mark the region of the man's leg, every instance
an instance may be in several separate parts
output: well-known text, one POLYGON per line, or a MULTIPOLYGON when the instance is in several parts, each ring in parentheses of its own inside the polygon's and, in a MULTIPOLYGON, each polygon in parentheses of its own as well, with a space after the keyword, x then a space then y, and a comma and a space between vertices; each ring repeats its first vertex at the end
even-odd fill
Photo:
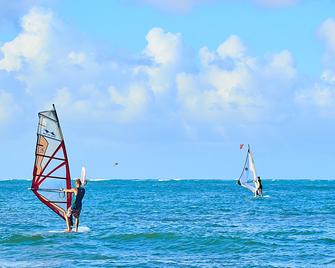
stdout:
POLYGON ((69 223, 72 229, 73 225, 73 217, 71 212, 71 215, 69 217, 69 223))
POLYGON ((76 232, 78 232, 79 222, 79 214, 77 218, 75 218, 75 224, 76 232))
POLYGON ((65 216, 64 214, 65 218, 67 227, 67 232, 71 232, 71 228, 72 229, 70 224, 70 220, 66 212, 65 214, 64 212, 65 216))

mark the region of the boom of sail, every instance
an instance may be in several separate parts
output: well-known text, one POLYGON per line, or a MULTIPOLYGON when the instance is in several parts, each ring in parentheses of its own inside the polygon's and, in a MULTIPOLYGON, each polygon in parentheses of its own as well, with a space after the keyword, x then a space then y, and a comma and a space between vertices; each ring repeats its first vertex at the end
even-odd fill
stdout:
POLYGON ((256 187, 255 182, 257 178, 257 175, 254 160, 253 155, 251 151, 249 144, 248 146, 247 154, 246 158, 242 173, 241 174, 239 179, 240 185, 248 189, 254 193, 256 191, 256 187))
POLYGON ((31 189, 40 201, 65 220, 64 214, 71 205, 72 197, 71 193, 65 194, 61 189, 71 189, 71 184, 70 171, 66 149, 62 132, 56 110, 53 104, 53 110, 43 111, 38 114, 39 118, 37 133, 37 140, 35 154, 35 161, 31 189))

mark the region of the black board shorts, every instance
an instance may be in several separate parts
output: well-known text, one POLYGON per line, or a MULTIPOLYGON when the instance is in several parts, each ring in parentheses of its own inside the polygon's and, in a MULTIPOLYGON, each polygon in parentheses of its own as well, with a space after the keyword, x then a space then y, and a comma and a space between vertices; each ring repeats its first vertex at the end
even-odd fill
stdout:
POLYGON ((74 208, 70 207, 67 212, 67 216, 70 217, 72 216, 76 218, 79 218, 81 212, 81 208, 77 209, 72 209, 74 208))

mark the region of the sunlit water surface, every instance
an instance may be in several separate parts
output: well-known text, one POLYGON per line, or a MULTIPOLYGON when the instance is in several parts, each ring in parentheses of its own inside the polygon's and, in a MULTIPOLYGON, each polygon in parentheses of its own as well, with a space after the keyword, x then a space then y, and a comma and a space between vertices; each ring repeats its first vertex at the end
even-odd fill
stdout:
POLYGON ((90 182, 87 186, 81 218, 81 228, 79 233, 64 233, 65 225, 63 220, 46 207, 27 189, 30 185, 29 181, 14 181, 0 181, 0 267, 224 267, 335 267, 335 181, 312 181, 306 180, 292 181, 264 181, 265 198, 254 199, 249 191, 235 185, 233 181, 211 180, 207 181, 187 180, 173 181, 175 180, 123 181, 119 180, 90 182))

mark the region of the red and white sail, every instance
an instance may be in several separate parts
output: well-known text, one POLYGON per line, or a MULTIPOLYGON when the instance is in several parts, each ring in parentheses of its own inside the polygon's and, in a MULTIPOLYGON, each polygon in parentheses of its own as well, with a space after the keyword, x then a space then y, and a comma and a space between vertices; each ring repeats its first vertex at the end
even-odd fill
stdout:
POLYGON ((35 160, 32 183, 31 189, 41 202, 43 203, 64 219, 64 214, 71 205, 71 201, 72 195, 69 193, 65 194, 62 189, 71 189, 71 181, 69 165, 63 136, 55 107, 54 105, 52 110, 40 112, 38 115, 39 119, 37 131, 37 140, 35 154, 35 160))

